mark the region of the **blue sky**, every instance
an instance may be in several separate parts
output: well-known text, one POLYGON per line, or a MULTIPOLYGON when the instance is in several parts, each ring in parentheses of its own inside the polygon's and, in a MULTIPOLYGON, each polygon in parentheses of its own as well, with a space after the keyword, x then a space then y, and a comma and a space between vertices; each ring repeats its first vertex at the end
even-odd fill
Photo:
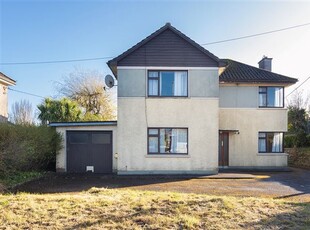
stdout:
MULTIPOLYGON (((286 1, 91 1, 28 1, 0 0, 0 62, 21 62, 42 61, 76 59, 117 56, 168 22, 198 43, 204 43, 268 31, 310 22, 310 2, 286 1)), ((308 67, 310 48, 310 26, 295 29, 263 36, 219 44, 204 46, 208 50, 221 58, 230 58, 256 66, 258 61, 265 55, 273 58, 273 71, 289 76, 298 78, 302 83, 310 74, 308 67)), ((17 85, 13 89, 24 91, 45 97, 57 95, 53 84, 67 74, 73 71, 75 67, 100 71, 104 75, 110 73, 106 64, 107 60, 103 60, 71 63, 31 65, 0 65, 0 71, 17 81, 17 85)), ((23 99, 29 100, 35 107, 43 99, 10 91, 9 96, 9 107, 16 101, 23 99)), ((310 88, 310 84, 306 84, 302 87, 306 93, 310 88)), ((291 91, 295 86, 286 91, 291 91)))

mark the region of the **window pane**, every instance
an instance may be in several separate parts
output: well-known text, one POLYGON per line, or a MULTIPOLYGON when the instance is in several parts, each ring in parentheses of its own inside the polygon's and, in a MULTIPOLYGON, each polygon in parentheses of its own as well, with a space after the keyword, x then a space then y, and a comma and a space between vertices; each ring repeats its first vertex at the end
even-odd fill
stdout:
POLYGON ((149 131, 149 135, 158 135, 158 129, 149 129, 148 133, 149 131))
POLYGON ((69 137, 70 144, 83 144, 88 143, 88 134, 86 133, 71 133, 69 137))
POLYGON ((158 78, 158 72, 156 71, 149 71, 149 77, 156 78, 158 78))
POLYGON ((275 95, 274 106, 277 107, 283 107, 283 88, 281 87, 277 87, 273 88, 275 89, 275 95))
POLYGON ((270 133, 269 135, 268 133, 269 144, 270 142, 269 150, 272 150, 269 152, 281 152, 282 150, 282 144, 283 134, 281 133, 270 133))
POLYGON ((266 133, 259 133, 259 137, 262 138, 266 138, 266 133))
POLYGON ((259 151, 260 152, 266 152, 266 144, 265 139, 259 139, 258 145, 259 151))
POLYGON ((259 87, 259 92, 264 93, 268 92, 267 91, 266 87, 259 87))
POLYGON ((160 153, 187 153, 187 130, 185 129, 160 129, 160 153))
POLYGON ((158 80, 150 79, 149 80, 149 84, 148 95, 153 96, 157 96, 158 94, 158 80))
POLYGON ((265 94, 259 94, 259 106, 266 107, 267 105, 267 95, 265 94))
POLYGON ((111 142, 111 135, 106 133, 96 133, 92 134, 92 143, 95 144, 110 144, 111 142))
POLYGON ((174 96, 187 96, 187 72, 181 71, 183 72, 178 71, 180 72, 175 72, 174 81, 174 96))
POLYGON ((273 87, 268 87, 267 92, 268 97, 267 100, 267 106, 270 107, 274 107, 275 105, 275 88, 273 87))
POLYGON ((174 88, 174 72, 161 72, 160 75, 160 83, 161 81, 160 88, 160 95, 163 96, 173 96, 174 88))
POLYGON ((149 153, 158 153, 158 137, 149 137, 149 153))
POLYGON ((160 153, 171 153, 171 149, 172 133, 172 129, 160 129, 160 153))
POLYGON ((172 142, 172 151, 175 153, 187 153, 187 130, 185 129, 173 129, 172 132, 172 137, 173 135, 172 142))

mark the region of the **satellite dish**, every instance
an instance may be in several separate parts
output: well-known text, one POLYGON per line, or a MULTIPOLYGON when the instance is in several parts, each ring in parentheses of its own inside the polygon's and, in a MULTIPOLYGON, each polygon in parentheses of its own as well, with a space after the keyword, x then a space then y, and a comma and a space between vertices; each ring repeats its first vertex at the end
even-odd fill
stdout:
POLYGON ((112 88, 114 86, 115 82, 113 76, 109 75, 106 75, 105 78, 105 85, 106 83, 107 87, 112 88))

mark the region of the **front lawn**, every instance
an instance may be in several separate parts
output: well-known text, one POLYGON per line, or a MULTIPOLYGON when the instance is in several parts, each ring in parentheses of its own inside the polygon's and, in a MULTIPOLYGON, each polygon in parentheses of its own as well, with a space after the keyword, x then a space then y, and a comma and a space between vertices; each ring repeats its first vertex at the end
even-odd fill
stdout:
POLYGON ((307 229, 310 225, 310 204, 287 202, 280 200, 257 198, 239 198, 223 196, 215 196, 179 193, 110 189, 100 189, 94 188, 87 191, 74 194, 46 194, 42 195, 34 194, 0 195, 0 228, 19 229, 82 229, 86 228, 93 229, 185 229, 238 229, 242 228, 249 229, 307 229))

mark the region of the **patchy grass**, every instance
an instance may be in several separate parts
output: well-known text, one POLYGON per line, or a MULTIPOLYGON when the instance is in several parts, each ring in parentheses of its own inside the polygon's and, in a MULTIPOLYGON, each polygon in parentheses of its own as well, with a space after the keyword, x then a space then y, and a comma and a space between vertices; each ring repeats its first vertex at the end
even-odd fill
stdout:
POLYGON ((74 194, 29 194, 23 193, 15 195, 0 195, 0 228, 19 229, 141 229, 241 229, 307 229, 310 225, 310 204, 287 202, 279 200, 256 198, 242 198, 179 193, 110 189, 103 189, 93 188, 87 191, 74 194))
POLYGON ((5 175, 1 175, 0 178, 0 184, 4 185, 2 186, 5 187, 11 187, 18 184, 25 182, 41 177, 43 174, 42 172, 38 172, 32 171, 34 172, 16 172, 5 175))

